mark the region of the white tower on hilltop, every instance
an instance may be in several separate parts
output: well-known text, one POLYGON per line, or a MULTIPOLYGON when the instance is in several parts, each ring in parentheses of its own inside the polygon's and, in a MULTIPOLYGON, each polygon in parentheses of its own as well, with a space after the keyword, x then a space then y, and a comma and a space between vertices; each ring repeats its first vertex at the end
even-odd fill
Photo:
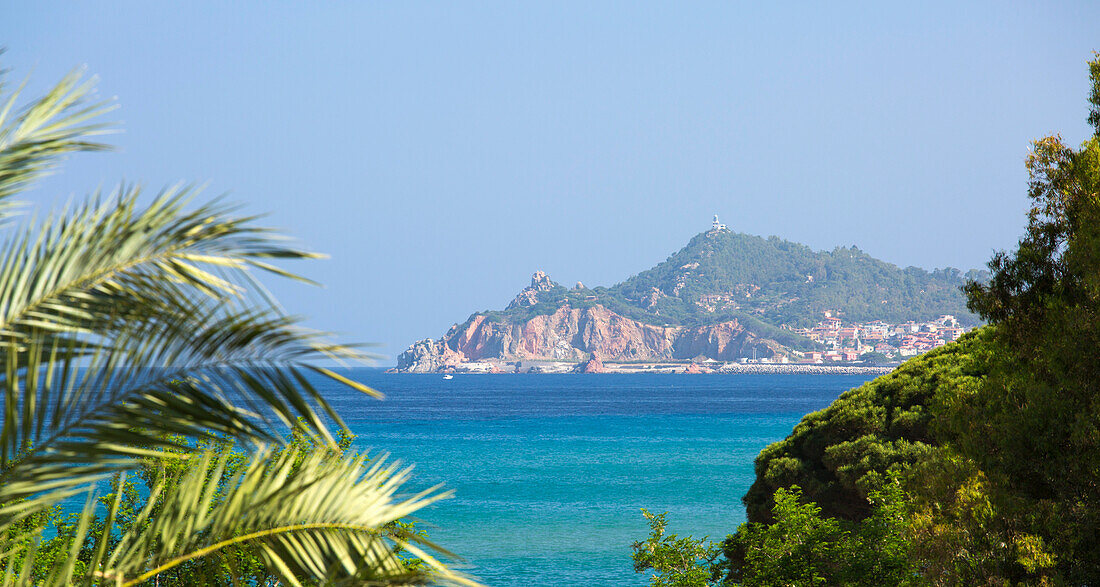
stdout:
POLYGON ((725 230, 727 226, 719 222, 718 214, 715 214, 712 224, 712 230, 716 231, 721 230, 725 230))

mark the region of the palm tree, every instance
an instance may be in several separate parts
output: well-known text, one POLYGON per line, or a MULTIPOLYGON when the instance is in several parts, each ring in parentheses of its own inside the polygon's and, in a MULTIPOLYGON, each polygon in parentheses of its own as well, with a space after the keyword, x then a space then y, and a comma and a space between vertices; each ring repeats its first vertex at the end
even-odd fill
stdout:
MULTIPOLYGON (((193 187, 168 187, 144 206, 141 187, 124 185, 11 231, 0 252, 0 345, 4 404, 0 420, 0 563, 6 584, 139 584, 187 562, 247 549, 261 561, 267 573, 288 584, 406 584, 431 582, 473 584, 429 554, 442 550, 410 533, 393 530, 393 522, 449 494, 436 488, 408 497, 397 493, 409 470, 337 451, 330 425, 343 430, 343 423, 308 375, 327 377, 371 396, 377 392, 308 361, 318 357, 357 359, 361 354, 302 327, 283 313, 254 277, 255 270, 300 279, 270 263, 274 260, 318 257, 290 246, 220 202, 192 206, 193 187), (120 493, 108 502, 104 521, 95 532, 96 490, 149 462, 186 461, 186 473, 174 482, 153 484, 146 505, 124 529, 116 525, 120 493), (71 552, 45 575, 33 575, 42 540, 42 511, 88 494, 71 552), (278 427, 298 423, 314 450, 280 449, 278 427), (210 442, 232 442, 248 451, 247 463, 231 472, 223 453, 210 442), (419 565, 404 564, 399 551, 419 556, 419 565), (90 546, 93 556, 78 563, 77 549, 90 546)), ((73 152, 108 149, 97 138, 112 127, 96 121, 114 105, 91 101, 94 83, 73 72, 42 97, 18 107, 20 88, 7 94, 0 85, 0 221, 11 223, 14 197, 73 152)))

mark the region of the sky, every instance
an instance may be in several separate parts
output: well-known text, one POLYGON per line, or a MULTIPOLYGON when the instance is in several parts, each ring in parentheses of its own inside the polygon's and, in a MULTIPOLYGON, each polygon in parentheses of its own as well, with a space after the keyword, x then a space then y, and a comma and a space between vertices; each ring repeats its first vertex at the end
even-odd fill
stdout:
POLYGON ((1073 146, 1089 136, 1087 59, 1100 47, 1100 2, 464 2, 62 2, 45 0, 0 6, 0 61, 10 85, 27 79, 27 95, 39 95, 76 66, 98 77, 99 96, 117 99, 115 153, 78 155, 23 197, 42 211, 123 181, 143 183, 150 192, 181 181, 206 184, 202 199, 223 195, 328 259, 286 266, 324 284, 321 288, 265 278, 288 310, 344 342, 373 342, 387 366, 414 340, 437 337, 475 311, 503 308, 539 269, 562 284, 611 285, 662 261, 708 227, 715 213, 734 231, 786 238, 821 250, 853 245, 898 266, 982 268, 994 251, 1012 248, 1023 232, 1027 207, 1025 160, 1031 140, 1058 132, 1073 146))

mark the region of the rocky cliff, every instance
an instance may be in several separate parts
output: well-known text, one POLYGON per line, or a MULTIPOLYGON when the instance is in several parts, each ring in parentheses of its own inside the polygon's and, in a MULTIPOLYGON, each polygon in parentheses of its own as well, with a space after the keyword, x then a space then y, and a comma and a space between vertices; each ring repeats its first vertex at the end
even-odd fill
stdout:
MULTIPOLYGON (((774 341, 758 337, 734 320, 699 327, 657 326, 627 318, 598 304, 583 308, 574 307, 567 301, 551 313, 520 319, 477 314, 462 325, 455 325, 439 340, 426 339, 415 343, 399 357, 397 370, 408 372, 432 372, 456 368, 462 364, 475 362, 550 361, 582 362, 596 356, 606 362, 705 359, 732 361, 742 357, 772 357, 781 346, 774 341)), ((532 279, 532 285, 519 294, 510 308, 536 304, 538 292, 551 290, 555 287, 544 273, 538 271, 532 279)))

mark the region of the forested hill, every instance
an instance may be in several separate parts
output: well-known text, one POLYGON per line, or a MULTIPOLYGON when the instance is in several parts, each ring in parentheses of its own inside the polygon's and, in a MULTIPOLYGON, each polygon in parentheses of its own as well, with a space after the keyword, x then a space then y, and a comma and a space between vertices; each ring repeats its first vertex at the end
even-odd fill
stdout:
POLYGON ((662 263, 607 290, 606 295, 661 316, 664 321, 675 323, 708 322, 726 313, 752 313, 769 323, 807 326, 818 321, 823 310, 836 310, 845 321, 884 320, 890 322, 930 319, 942 314, 953 314, 966 325, 977 324, 977 318, 967 310, 960 287, 969 279, 983 280, 987 272, 971 270, 965 274, 952 267, 930 272, 914 267, 904 269, 872 257, 855 247, 820 251, 772 236, 767 239, 722 229, 697 234, 686 246, 662 263))
POLYGON ((610 288, 568 289, 551 282, 531 294, 538 298, 524 304, 513 303, 505 312, 487 312, 491 317, 524 318, 553 312, 565 302, 577 308, 599 304, 632 319, 659 325, 703 325, 736 318, 758 330, 772 330, 777 326, 807 327, 818 322, 826 310, 836 311, 845 322, 880 320, 892 323, 933 319, 942 314, 954 314, 964 326, 975 326, 980 320, 967 310, 961 287, 969 280, 986 281, 988 272, 971 270, 964 274, 954 267, 930 271, 915 267, 901 268, 868 255, 855 247, 820 251, 773 236, 766 238, 720 229, 698 234, 683 248, 658 265, 610 288))

